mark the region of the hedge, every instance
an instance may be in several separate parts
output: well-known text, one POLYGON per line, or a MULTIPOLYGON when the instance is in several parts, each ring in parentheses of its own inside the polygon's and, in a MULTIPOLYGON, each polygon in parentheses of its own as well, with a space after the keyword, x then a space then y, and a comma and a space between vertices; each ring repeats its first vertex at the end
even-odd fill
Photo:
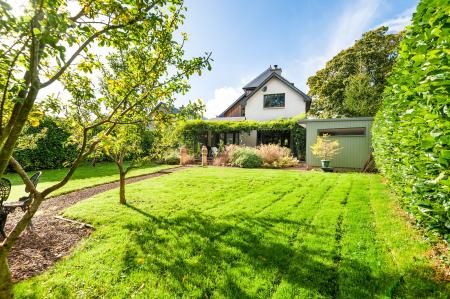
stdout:
POLYGON ((383 107, 376 117, 373 128, 373 143, 375 159, 379 168, 396 191, 401 194, 408 209, 416 218, 418 222, 432 231, 440 234, 448 241, 450 237, 450 65, 450 5, 448 0, 421 1, 413 18, 412 25, 408 28, 400 45, 399 54, 383 96, 384 100, 383 107))
POLYGON ((68 163, 72 161, 76 158, 76 146, 67 144, 69 133, 59 126, 56 121, 46 116, 42 121, 38 127, 29 127, 25 133, 28 134, 37 134, 47 127, 47 131, 43 138, 38 140, 35 147, 31 149, 24 149, 15 151, 13 155, 21 164, 25 170, 34 170, 60 168, 64 167, 68 163))
POLYGON ((291 131, 294 145, 294 152, 300 157, 304 157, 306 149, 306 132, 304 128, 298 124, 301 117, 289 118, 267 121, 254 121, 250 120, 236 121, 222 121, 200 120, 190 120, 181 123, 178 128, 180 134, 185 144, 190 144, 194 147, 197 142, 199 137, 209 131, 213 134, 231 132, 249 132, 253 130, 266 131, 276 131, 289 130, 291 131))

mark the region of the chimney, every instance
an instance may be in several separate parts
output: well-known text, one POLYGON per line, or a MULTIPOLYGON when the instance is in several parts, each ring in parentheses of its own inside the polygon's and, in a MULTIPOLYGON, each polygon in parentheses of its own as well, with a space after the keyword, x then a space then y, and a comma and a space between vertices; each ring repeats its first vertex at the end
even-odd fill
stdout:
POLYGON ((281 75, 282 69, 280 68, 279 67, 277 64, 275 64, 272 70, 273 71, 280 75, 281 75))

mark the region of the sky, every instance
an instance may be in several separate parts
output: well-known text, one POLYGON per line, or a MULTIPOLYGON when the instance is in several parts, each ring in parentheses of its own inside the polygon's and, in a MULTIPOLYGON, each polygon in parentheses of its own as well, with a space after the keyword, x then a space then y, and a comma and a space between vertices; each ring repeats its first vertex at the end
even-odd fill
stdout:
POLYGON ((304 92, 308 92, 307 78, 323 67, 327 61, 342 50, 349 47, 365 32, 383 25, 389 26, 391 32, 398 32, 408 25, 417 5, 418 0, 242 0, 186 0, 187 11, 185 23, 182 30, 188 33, 190 38, 186 46, 186 55, 197 56, 211 51, 213 60, 212 70, 190 80, 192 88, 189 93, 177 97, 176 105, 184 105, 190 100, 200 99, 207 105, 206 117, 214 117, 220 113, 242 94, 242 87, 271 65, 277 65, 283 69, 282 75, 292 82, 304 92))
MULTIPOLYGON (((186 56, 191 57, 212 53, 212 70, 203 72, 201 77, 195 76, 190 79, 191 89, 186 95, 176 95, 176 106, 186 105, 190 100, 201 99, 206 105, 207 110, 205 116, 209 118, 217 116, 241 95, 243 86, 272 65, 277 65, 283 69, 282 75, 306 93, 308 92, 307 79, 325 66, 325 63, 342 50, 348 48, 365 32, 383 25, 389 26, 391 32, 398 32, 408 25, 419 0, 184 0, 188 9, 185 22, 181 29, 189 35, 189 41, 185 44, 186 56)), ((40 93, 39 97, 43 98, 48 95, 64 93, 60 84, 55 83, 40 93)), ((13 8, 14 13, 21 14, 27 0, 7 0, 13 8)), ((73 7, 78 12, 78 7, 73 7)))

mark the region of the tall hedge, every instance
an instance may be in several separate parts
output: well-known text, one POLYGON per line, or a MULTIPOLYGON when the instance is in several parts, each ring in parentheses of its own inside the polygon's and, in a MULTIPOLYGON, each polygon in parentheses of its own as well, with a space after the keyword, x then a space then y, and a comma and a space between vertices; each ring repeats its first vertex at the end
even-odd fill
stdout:
POLYGON ((381 111, 377 114, 373 129, 373 140, 374 152, 377 165, 394 189, 402 195, 406 206, 421 224, 435 232, 440 233, 446 240, 450 240, 450 63, 450 5, 448 0, 422 0, 418 6, 411 25, 407 30, 400 45, 399 54, 387 87, 384 92, 384 103, 381 111))
POLYGON ((66 143, 70 134, 53 119, 49 117, 45 117, 38 127, 28 127, 26 134, 36 134, 40 132, 45 128, 47 129, 46 134, 36 142, 36 146, 30 149, 17 150, 13 155, 21 164, 25 170, 35 170, 59 168, 66 166, 66 163, 73 161, 76 157, 77 154, 75 145, 70 145, 66 143))

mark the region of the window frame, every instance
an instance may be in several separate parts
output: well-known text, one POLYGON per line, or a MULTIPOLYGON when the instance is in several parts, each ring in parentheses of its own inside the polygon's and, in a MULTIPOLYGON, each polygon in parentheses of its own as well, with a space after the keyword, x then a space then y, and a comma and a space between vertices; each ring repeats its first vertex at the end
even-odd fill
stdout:
POLYGON ((331 137, 365 137, 367 133, 367 131, 366 127, 346 127, 344 128, 335 128, 317 129, 317 136, 322 136, 326 134, 331 137), (358 133, 342 134, 342 130, 362 130, 362 133, 358 133), (341 131, 341 133, 338 132, 341 131))
POLYGON ((266 109, 283 109, 287 106, 286 105, 285 93, 275 93, 273 94, 264 94, 263 97, 263 108, 266 109), (266 98, 270 96, 283 96, 283 106, 266 106, 266 98))

